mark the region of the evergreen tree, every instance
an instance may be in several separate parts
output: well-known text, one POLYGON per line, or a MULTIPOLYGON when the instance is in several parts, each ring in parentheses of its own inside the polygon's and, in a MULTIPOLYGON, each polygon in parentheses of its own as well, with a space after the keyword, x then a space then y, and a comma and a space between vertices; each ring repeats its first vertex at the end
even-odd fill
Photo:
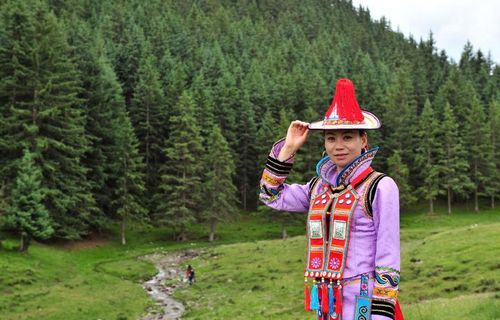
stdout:
POLYGON ((429 100, 426 100, 423 111, 419 119, 416 135, 418 139, 416 141, 416 149, 415 162, 417 166, 421 183, 419 187, 419 193, 423 195, 423 198, 429 201, 429 213, 433 215, 434 211, 433 202, 440 193, 440 188, 439 184, 443 169, 439 161, 442 157, 442 151, 439 139, 440 133, 436 115, 429 100))
MULTIPOLYGON (((164 95, 165 99, 165 115, 167 119, 172 115, 182 93, 188 88, 187 79, 188 75, 187 74, 186 68, 182 62, 173 57, 168 52, 160 59, 160 77, 165 93, 164 95)), ((169 126, 165 124, 166 130, 165 135, 167 138, 170 134, 170 130, 169 126)), ((165 121, 168 124, 168 120, 165 121)))
POLYGON ((488 95, 491 99, 489 100, 500 99, 500 66, 499 64, 495 64, 492 68, 492 70, 490 80, 488 86, 488 95))
POLYGON ((121 219, 121 241, 122 245, 126 245, 126 228, 127 224, 130 219, 143 220, 146 216, 147 211, 142 204, 143 194, 145 189, 144 176, 144 165, 141 157, 139 153, 139 143, 136 137, 130 120, 124 106, 117 116, 114 125, 114 129, 117 133, 117 147, 116 151, 118 156, 122 161, 114 169, 113 176, 117 177, 113 190, 114 196, 114 205, 117 209, 116 213, 121 219))
POLYGON ((486 186, 486 193, 490 196, 491 202, 491 207, 495 209, 495 200, 498 196, 498 193, 500 189, 500 141, 499 137, 500 127, 500 100, 491 100, 489 106, 489 122, 490 126, 492 155, 491 156, 493 161, 492 166, 492 174, 488 175, 486 186))
POLYGON ((142 54, 145 41, 144 32, 142 28, 137 24, 132 16, 128 16, 123 26, 120 26, 125 29, 119 31, 119 35, 114 43, 114 50, 110 50, 114 67, 119 80, 122 86, 126 104, 129 108, 135 94, 134 89, 137 84, 139 73, 140 61, 142 54))
POLYGON ((409 208, 417 201, 416 197, 412 194, 410 185, 409 184, 409 170, 407 165, 403 163, 400 150, 395 150, 392 154, 387 160, 388 166, 388 172, 398 185, 400 196, 400 203, 402 208, 409 208))
MULTIPOLYGON (((404 150, 409 146, 414 145, 414 140, 413 136, 415 119, 416 103, 414 96, 413 89, 410 79, 410 73, 408 68, 403 66, 396 74, 388 89, 387 98, 385 104, 385 111, 382 115, 382 122, 385 125, 381 128, 382 134, 385 138, 384 147, 389 150, 404 150)), ((405 153, 400 155, 403 157, 403 162, 411 167, 413 159, 405 153)))
POLYGON ((479 212, 479 196, 484 195, 489 175, 494 175, 493 170, 493 149, 491 145, 491 128, 486 119, 486 116, 477 96, 474 95, 470 97, 472 101, 472 106, 468 114, 464 127, 465 131, 464 135, 464 139, 467 152, 471 179, 474 184, 474 211, 479 212))
MULTIPOLYGON (((127 220, 131 218, 140 219, 144 214, 144 209, 141 205, 141 199, 144 186, 142 169, 144 169, 138 151, 137 139, 131 126, 130 120, 125 109, 125 103, 121 88, 110 62, 107 58, 104 43, 100 37, 91 37, 89 31, 84 28, 72 35, 73 44, 76 48, 77 61, 81 71, 84 90, 82 97, 86 103, 86 130, 91 142, 91 146, 87 152, 84 162, 89 168, 88 176, 93 185, 93 193, 101 209, 105 213, 107 218, 121 218, 122 227, 121 232, 122 245, 126 243, 125 229, 127 220)), ((95 214, 92 223, 100 228, 103 224, 95 214)))
POLYGON ((80 71, 83 90, 80 95, 85 104, 86 117, 85 130, 90 143, 84 157, 83 162, 88 169, 87 177, 92 186, 92 192, 100 210, 92 218, 92 225, 97 228, 104 226, 108 220, 116 218, 116 211, 114 193, 108 191, 116 186, 115 181, 121 178, 121 173, 115 168, 121 166, 122 158, 116 151, 119 146, 118 132, 115 128, 116 119, 125 107, 124 99, 121 88, 111 64, 106 55, 104 40, 98 35, 93 35, 91 30, 84 24, 73 17, 69 22, 72 26, 71 43, 74 48, 75 60, 80 71))
POLYGON ((452 68, 448 77, 441 87, 439 89, 435 98, 436 111, 440 115, 444 115, 444 108, 447 103, 449 103, 453 110, 458 123, 464 123, 467 113, 462 110, 470 110, 470 97, 474 94, 469 90, 473 88, 466 85, 465 79, 457 68, 452 68))
POLYGON ((1 135, 13 143, 0 145, 2 157, 1 173, 6 185, 12 185, 16 160, 22 156, 22 144, 29 146, 32 151, 37 154, 36 161, 42 172, 42 186, 48 190, 43 204, 50 212, 56 237, 77 238, 88 232, 88 227, 92 214, 96 208, 90 185, 86 178, 87 169, 83 166, 81 160, 88 147, 88 140, 84 130, 85 120, 80 100, 77 96, 81 89, 77 70, 70 57, 71 51, 67 41, 64 27, 50 11, 44 2, 33 0, 28 3, 15 1, 5 3, 2 7, 1 38, 7 40, 2 42, 0 53, 1 100, 3 113, 1 135))
MULTIPOLYGON (((217 106, 214 110, 214 114, 217 122, 221 129, 223 134, 231 147, 234 151, 240 144, 237 135, 237 131, 241 129, 237 127, 237 121, 244 120, 240 118, 242 115, 237 113, 238 107, 242 105, 242 104, 237 97, 242 97, 236 84, 236 80, 232 73, 227 70, 223 70, 221 77, 217 79, 217 83, 214 89, 214 105, 217 106)), ((245 206, 246 202, 242 201, 243 205, 245 206)), ((253 117, 253 111, 251 116, 253 117)))
POLYGON ((257 161, 262 166, 265 164, 270 148, 274 142, 278 140, 280 136, 277 131, 276 120, 275 120, 271 111, 267 110, 262 117, 260 121, 256 135, 255 147, 258 154, 257 161))
POLYGON ((257 155, 255 143, 257 130, 250 105, 246 100, 243 104, 242 109, 237 119, 238 123, 238 143, 235 148, 236 156, 237 154, 236 173, 236 184, 240 192, 240 198, 244 209, 248 207, 253 208, 257 202, 257 182, 259 169, 261 165, 257 163, 257 155))
POLYGON ((472 80, 473 77, 472 74, 473 71, 472 62, 474 55, 474 50, 472 45, 469 40, 464 46, 463 50, 461 54, 460 60, 458 65, 463 74, 468 80, 472 80))
POLYGON ((200 73, 196 75, 191 86, 190 91, 192 95, 195 102, 196 107, 195 111, 197 115, 198 124, 202 137, 207 137, 211 132, 212 126, 216 123, 214 115, 214 102, 212 89, 208 86, 204 77, 203 71, 200 71, 200 73))
POLYGON ((378 115, 383 115, 382 105, 385 98, 382 83, 387 82, 382 78, 382 73, 379 67, 375 64, 370 55, 365 52, 360 52, 359 71, 352 75, 352 79, 356 86, 356 97, 362 109, 367 109, 378 115))
POLYGON ((473 185, 469 177, 468 170, 468 165, 467 158, 463 144, 462 139, 459 135, 457 122, 452 109, 449 103, 446 103, 444 110, 443 120, 441 124, 441 129, 442 135, 441 137, 443 153, 442 157, 440 161, 443 171, 443 176, 441 185, 446 189, 448 208, 448 213, 451 214, 452 193, 454 193, 464 197, 467 191, 473 189, 473 185))
POLYGON ((130 110, 131 118, 135 131, 140 142, 140 152, 145 162, 146 170, 146 183, 147 189, 150 194, 154 194, 159 183, 157 174, 162 158, 163 143, 167 131, 163 129, 166 122, 166 103, 160 81, 159 74, 156 69, 157 64, 154 57, 151 55, 148 44, 143 49, 143 56, 140 62, 137 84, 134 89, 134 96, 132 100, 130 110))
POLYGON ((210 134, 206 139, 206 149, 203 161, 207 168, 203 183, 203 193, 211 195, 205 199, 203 206, 203 213, 202 220, 207 221, 210 225, 210 232, 209 241, 212 242, 215 237, 216 226, 218 222, 228 219, 236 210, 236 206, 237 202, 236 195, 237 190, 232 181, 232 177, 235 172, 235 167, 229 146, 222 134, 218 126, 213 126, 210 134))
POLYGON ((108 205, 111 201, 105 187, 105 166, 108 162, 104 155, 104 150, 108 136, 112 134, 110 126, 112 117, 110 108, 113 104, 108 94, 107 87, 104 83, 107 79, 103 79, 102 69, 104 60, 99 60, 103 54, 102 49, 104 43, 103 39, 92 34, 90 27, 83 21, 74 16, 65 21, 69 28, 69 42, 73 49, 74 61, 79 70, 82 89, 78 95, 85 106, 85 131, 89 142, 89 146, 82 160, 83 165, 88 168, 87 177, 91 187, 92 193, 97 205, 100 210, 93 215, 92 224, 97 227, 104 225, 108 205))
POLYGON ((19 251, 27 251, 31 238, 38 238, 45 239, 51 236, 54 231, 52 227, 52 222, 49 216, 49 212, 43 203, 44 198, 48 190, 42 186, 42 176, 41 171, 34 162, 33 155, 28 149, 25 149, 23 157, 19 163, 18 175, 16 179, 14 188, 11 195, 11 203, 4 220, 5 226, 19 234, 21 238, 20 242, 19 251))
MULTIPOLYGON (((26 144, 36 155, 35 160, 42 171, 42 184, 51 190, 43 200, 53 219, 56 237, 76 238, 105 224, 107 218, 115 218, 120 205, 113 190, 117 185, 122 171, 119 149, 120 133, 113 129, 123 104, 127 106, 147 168, 147 188, 150 192, 161 181, 155 173, 166 158, 163 152, 166 138, 178 134, 168 125, 183 91, 188 90, 195 102, 195 117, 203 137, 208 137, 215 122, 230 145, 239 175, 234 177, 239 189, 243 180, 248 180, 245 205, 253 206, 254 188, 262 164, 260 160, 241 164, 238 152, 245 149, 248 140, 260 138, 265 145, 252 144, 259 149, 254 154, 268 155, 270 141, 265 140, 264 115, 279 119, 281 110, 289 110, 293 118, 311 121, 323 114, 331 99, 331 89, 340 76, 353 79, 361 106, 381 117, 383 128, 370 133, 370 141, 392 151, 380 153, 382 168, 389 164, 388 156, 399 151, 400 162, 412 170, 407 179, 414 193, 419 182, 418 167, 411 152, 401 152, 416 144, 416 115, 421 113, 427 98, 432 102, 437 117, 443 121, 447 102, 460 125, 468 123, 475 94, 484 113, 492 99, 497 99, 500 86, 500 67, 468 42, 458 64, 448 60, 445 51, 437 52, 433 36, 418 42, 392 30, 388 20, 372 21, 368 10, 355 8, 350 1, 302 3, 296 0, 286 4, 259 1, 255 3, 217 2, 121 2, 118 7, 114 1, 81 1, 3 0, 0 5, 0 181, 8 201, 17 175, 17 165, 26 144), (261 130, 239 137, 239 126, 249 126, 253 120, 261 130), (150 158, 150 148, 155 145, 157 158, 150 158), (245 111, 252 120, 239 118, 245 111), (145 115, 154 113, 159 116, 147 119, 145 115)), ((319 154, 311 149, 322 136, 313 133, 308 143, 297 155, 297 163, 288 180, 302 183, 308 180, 319 154)), ((493 166, 480 182, 479 195, 493 197, 497 189, 493 166)), ((470 135, 464 128, 458 131, 457 141, 461 140, 469 155, 470 135)), ((492 130, 486 157, 490 160, 495 137, 492 130)), ((452 197, 462 197, 464 192, 453 182, 452 197)), ((158 207, 149 199, 141 199, 151 209, 158 207)), ((479 165, 485 173, 487 165, 487 160, 479 165)), ((443 153, 440 164, 449 161, 443 153)))
POLYGON ((186 233, 188 225, 195 222, 197 210, 201 208, 201 176, 204 168, 201 160, 203 153, 202 141, 194 114, 194 101, 186 90, 181 96, 169 120, 169 125, 171 132, 170 137, 165 142, 166 146, 164 152, 166 159, 160 170, 161 176, 161 181, 159 188, 156 211, 160 222, 172 227, 174 232, 174 238, 184 241, 187 237, 186 233))
POLYGON ((262 68, 257 61, 252 61, 248 71, 246 72, 245 77, 243 81, 242 86, 247 93, 249 100, 255 108, 254 110, 258 113, 263 113, 270 107, 276 107, 280 105, 271 105, 270 100, 270 84, 265 80, 264 74, 261 70, 262 68))

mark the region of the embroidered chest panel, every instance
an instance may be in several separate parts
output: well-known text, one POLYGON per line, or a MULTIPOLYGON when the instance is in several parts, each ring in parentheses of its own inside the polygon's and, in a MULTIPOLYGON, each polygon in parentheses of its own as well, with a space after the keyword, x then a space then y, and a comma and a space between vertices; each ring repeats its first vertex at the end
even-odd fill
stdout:
POLYGON ((307 258, 305 272, 305 276, 313 278, 322 277, 333 279, 341 279, 345 268, 349 239, 349 233, 353 215, 354 209, 358 203, 359 197, 355 190, 350 185, 339 192, 333 192, 331 188, 325 186, 321 192, 312 197, 307 222, 307 258))

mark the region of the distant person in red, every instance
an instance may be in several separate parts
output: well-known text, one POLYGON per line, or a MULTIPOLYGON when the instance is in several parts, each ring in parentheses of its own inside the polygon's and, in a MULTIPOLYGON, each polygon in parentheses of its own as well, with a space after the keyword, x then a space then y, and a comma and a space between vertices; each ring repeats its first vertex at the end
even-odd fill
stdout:
POLYGON ((191 286, 194 281, 195 276, 195 272, 191 265, 188 265, 187 269, 186 270, 185 275, 188 280, 188 281, 191 286))

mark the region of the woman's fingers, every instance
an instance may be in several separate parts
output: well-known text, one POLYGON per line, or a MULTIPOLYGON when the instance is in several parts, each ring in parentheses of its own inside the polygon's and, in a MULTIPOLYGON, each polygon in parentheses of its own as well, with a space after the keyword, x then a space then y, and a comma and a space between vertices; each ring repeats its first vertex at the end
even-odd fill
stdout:
POLYGON ((298 127, 306 127, 306 129, 309 125, 309 123, 298 120, 296 120, 292 122, 291 125, 298 127))
POLYGON ((309 127, 309 123, 298 120, 296 120, 292 122, 290 126, 292 129, 297 130, 301 133, 307 132, 309 127))

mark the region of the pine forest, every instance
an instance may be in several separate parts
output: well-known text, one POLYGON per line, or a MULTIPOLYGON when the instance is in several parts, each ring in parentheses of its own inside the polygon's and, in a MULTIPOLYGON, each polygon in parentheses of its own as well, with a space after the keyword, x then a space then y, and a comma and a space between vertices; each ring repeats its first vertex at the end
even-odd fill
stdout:
MULTIPOLYGON (((187 227, 194 223, 206 224, 212 239, 218 225, 236 210, 260 211, 258 197, 260 176, 272 143, 285 136, 289 122, 296 119, 311 122, 322 118, 332 99, 336 79, 347 77, 354 82, 360 106, 380 116, 382 129, 368 132, 370 146, 381 146, 373 167, 394 177, 399 186, 403 210, 423 202, 431 214, 436 200, 446 204, 451 215, 455 204, 468 202, 476 210, 494 206, 499 195, 500 137, 500 66, 490 56, 465 42, 459 62, 452 59, 442 50, 438 50, 431 32, 426 39, 414 39, 394 30, 387 19, 374 20, 368 10, 345 0, 212 0, 198 1, 150 0, 0 0, 0 229, 18 234, 25 249, 32 239, 79 239, 113 224, 120 225, 122 244, 127 242, 126 229, 137 221, 155 226, 169 226, 176 240, 185 240, 187 227)), ((315 176, 315 163, 323 156, 322 135, 311 133, 307 145, 298 153, 290 181, 304 184, 315 176)))

